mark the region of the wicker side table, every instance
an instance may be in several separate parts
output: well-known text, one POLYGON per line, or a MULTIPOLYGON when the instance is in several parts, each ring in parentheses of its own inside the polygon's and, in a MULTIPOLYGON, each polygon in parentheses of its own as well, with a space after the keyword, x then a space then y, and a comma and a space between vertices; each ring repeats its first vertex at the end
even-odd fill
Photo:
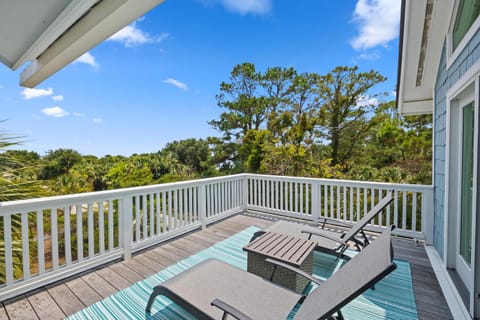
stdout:
MULTIPOLYGON (((272 258, 287 263, 312 275, 313 269, 313 251, 316 245, 313 241, 301 239, 283 234, 279 234, 272 232, 268 232, 247 245, 243 248, 248 254, 248 259, 247 271, 265 278, 270 278, 273 271, 273 265, 265 261, 266 258, 272 258)), ((276 284, 281 285, 298 293, 302 293, 308 284, 308 280, 294 272, 278 267, 272 280, 276 284)))

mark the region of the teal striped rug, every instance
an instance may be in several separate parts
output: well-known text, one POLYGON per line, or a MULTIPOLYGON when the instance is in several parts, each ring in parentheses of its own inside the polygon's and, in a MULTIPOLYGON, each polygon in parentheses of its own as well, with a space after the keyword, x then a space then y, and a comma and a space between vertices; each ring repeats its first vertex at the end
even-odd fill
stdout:
MULTIPOLYGON (((249 241, 254 232, 260 229, 256 227, 250 227, 231 237, 197 253, 165 269, 150 277, 112 295, 72 315, 67 319, 163 319, 168 320, 183 319, 193 319, 191 315, 164 297, 157 297, 153 305, 151 315, 145 313, 146 304, 153 287, 159 283, 166 280, 208 258, 216 258, 239 268, 246 270, 247 260, 247 255, 242 249, 249 241)), ((370 320, 381 319, 418 319, 412 284, 410 266, 408 262, 396 260, 397 269, 376 285, 375 290, 369 290, 346 306, 342 310, 346 319, 370 320)), ((319 252, 314 252, 314 274, 320 278, 326 279, 342 265, 343 261, 337 262, 333 257, 319 252)))

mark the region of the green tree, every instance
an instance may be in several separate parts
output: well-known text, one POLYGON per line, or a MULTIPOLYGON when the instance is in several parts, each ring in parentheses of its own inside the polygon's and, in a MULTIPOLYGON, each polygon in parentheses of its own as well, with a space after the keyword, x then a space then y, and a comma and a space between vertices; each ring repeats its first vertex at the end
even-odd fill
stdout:
POLYGON ((69 169, 77 162, 81 161, 82 156, 77 151, 70 149, 58 149, 48 151, 46 156, 43 159, 44 165, 40 173, 40 178, 45 180, 49 179, 53 179, 61 175, 68 173, 69 169))
POLYGON ((364 163, 377 169, 379 174, 376 180, 381 181, 416 183, 431 184, 432 134, 432 115, 401 116, 396 112, 394 100, 380 105, 375 114, 372 121, 376 122, 371 138, 368 139, 368 144, 365 149, 365 155, 362 160, 364 163))
POLYGON ((106 176, 109 181, 111 189, 114 189, 146 185, 152 181, 152 175, 150 169, 145 165, 140 166, 136 166, 130 161, 122 161, 117 163, 107 172, 106 176))
POLYGON ((267 114, 267 104, 264 98, 258 95, 260 88, 261 74, 256 71, 255 66, 251 63, 244 63, 235 66, 232 71, 230 77, 229 82, 222 82, 220 85, 220 93, 216 97, 218 106, 229 110, 220 114, 220 120, 213 120, 209 122, 213 127, 223 133, 225 138, 231 140, 232 137, 237 139, 246 134, 248 130, 258 130, 265 123, 267 114))
MULTIPOLYGON (((217 102, 219 106, 228 110, 221 114, 219 120, 213 120, 208 123, 222 133, 222 143, 217 143, 214 149, 214 156, 223 161, 220 166, 234 171, 238 170, 242 171, 257 172, 262 167, 261 163, 267 150, 273 155, 281 155, 274 149, 278 147, 302 155, 290 159, 299 159, 294 165, 296 175, 301 173, 300 167, 304 167, 301 163, 304 154, 311 155, 310 147, 313 141, 315 122, 311 114, 318 105, 315 96, 314 84, 318 82, 318 76, 314 74, 299 74, 292 68, 271 67, 263 73, 257 71, 252 63, 244 63, 234 67, 228 82, 222 82, 220 86, 221 93, 217 95, 217 102)), ((266 164, 263 170, 271 171, 271 166, 266 164)))
POLYGON ((375 124, 369 118, 371 114, 375 112, 378 104, 378 97, 386 94, 371 93, 369 90, 377 84, 387 79, 375 71, 359 72, 357 66, 351 67, 341 66, 334 69, 326 75, 320 76, 318 83, 318 97, 321 107, 318 115, 320 127, 319 134, 328 141, 332 165, 340 164, 344 164, 355 155, 355 151, 362 149, 356 147, 361 146, 371 129, 375 124))
POLYGON ((208 169, 209 163, 210 151, 211 153, 209 144, 207 140, 190 138, 190 139, 175 141, 167 144, 165 148, 162 150, 162 154, 171 153, 175 155, 179 162, 183 164, 191 167, 194 171, 200 175, 208 169))

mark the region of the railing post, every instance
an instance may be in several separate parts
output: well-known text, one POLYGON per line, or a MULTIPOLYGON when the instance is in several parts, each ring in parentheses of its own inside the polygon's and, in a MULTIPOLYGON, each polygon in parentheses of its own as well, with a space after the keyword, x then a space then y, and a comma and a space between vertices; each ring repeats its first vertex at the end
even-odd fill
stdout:
POLYGON ((244 212, 246 212, 248 207, 248 200, 249 196, 248 191, 249 190, 248 185, 248 176, 246 173, 243 177, 242 184, 242 207, 244 212))
POLYGON ((311 211, 312 217, 312 221, 314 225, 318 225, 319 218, 320 214, 320 192, 319 183, 315 182, 312 182, 311 201, 311 207, 312 213, 311 211))
POLYGON ((124 252, 123 253, 123 257, 125 261, 131 259, 132 250, 133 234, 132 201, 132 197, 126 196, 121 199, 121 208, 120 212, 121 216, 121 228, 119 233, 121 236, 123 248, 124 252))
POLYGON ((426 191, 424 191, 422 195, 422 208, 421 212, 422 226, 422 231, 425 237, 425 245, 433 245, 434 231, 434 205, 433 188, 426 191))
POLYGON ((206 186, 207 185, 203 184, 199 186, 199 212, 201 224, 201 228, 205 230, 206 224, 206 206, 207 202, 206 195, 206 186))

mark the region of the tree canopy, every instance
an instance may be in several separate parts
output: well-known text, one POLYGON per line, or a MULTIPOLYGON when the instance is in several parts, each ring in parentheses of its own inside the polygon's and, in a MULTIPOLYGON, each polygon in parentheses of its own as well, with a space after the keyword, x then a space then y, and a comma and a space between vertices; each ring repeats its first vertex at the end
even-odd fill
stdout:
POLYGON ((228 79, 220 84, 216 101, 222 112, 208 123, 219 132, 219 136, 200 139, 193 138, 171 142, 157 152, 132 155, 128 157, 109 155, 102 157, 83 155, 72 149, 50 150, 43 156, 31 151, 10 149, 18 146, 19 138, 0 134, 0 164, 3 174, 0 178, 0 200, 10 200, 27 196, 62 194, 112 189, 244 172, 299 176, 429 184, 431 179, 432 135, 432 119, 430 115, 402 117, 396 113, 394 101, 384 100, 389 96, 375 88, 386 79, 376 71, 360 71, 357 67, 339 66, 324 75, 313 73, 300 73, 292 67, 271 67, 262 72, 252 63, 246 62, 233 67, 228 79))
POLYGON ((250 172, 283 175, 367 179, 378 181, 389 181, 423 183, 430 183, 431 159, 431 116, 402 117, 396 114, 393 101, 383 101, 388 95, 384 92, 375 91, 375 87, 387 79, 375 71, 361 71, 356 67, 340 66, 325 75, 313 73, 299 73, 293 68, 270 67, 264 72, 258 71, 252 63, 242 63, 233 68, 229 80, 221 83, 217 101, 218 106, 226 111, 208 123, 222 135, 216 147, 218 154, 222 154, 222 168, 236 172, 250 172), (363 176, 359 172, 369 172, 363 176))

